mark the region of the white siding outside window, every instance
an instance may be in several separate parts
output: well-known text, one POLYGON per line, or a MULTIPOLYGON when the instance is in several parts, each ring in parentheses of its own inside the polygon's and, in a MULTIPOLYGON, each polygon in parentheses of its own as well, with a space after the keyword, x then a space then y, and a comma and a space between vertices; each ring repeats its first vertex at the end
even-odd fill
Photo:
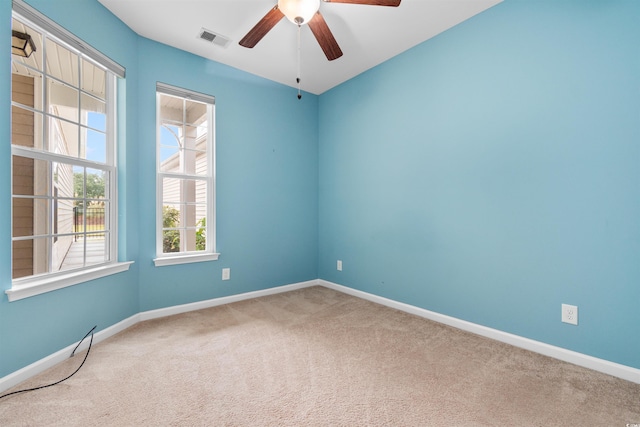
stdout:
POLYGON ((156 243, 157 256, 154 261, 156 266, 215 260, 219 257, 215 250, 215 192, 214 97, 159 83, 157 87, 157 177, 156 243))

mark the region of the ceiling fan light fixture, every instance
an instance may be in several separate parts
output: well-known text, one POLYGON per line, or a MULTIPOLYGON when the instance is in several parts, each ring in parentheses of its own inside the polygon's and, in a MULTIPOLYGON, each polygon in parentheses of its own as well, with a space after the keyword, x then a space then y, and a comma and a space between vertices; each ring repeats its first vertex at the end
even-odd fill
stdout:
POLYGON ((278 0, 278 7, 283 14, 294 24, 299 25, 307 24, 319 9, 320 4, 320 0, 278 0))

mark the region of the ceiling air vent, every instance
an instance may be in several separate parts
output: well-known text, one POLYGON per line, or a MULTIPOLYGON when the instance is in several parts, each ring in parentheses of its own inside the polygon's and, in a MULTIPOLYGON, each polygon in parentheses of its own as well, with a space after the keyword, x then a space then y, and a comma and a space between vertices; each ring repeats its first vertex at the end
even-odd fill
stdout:
POLYGON ((223 36, 212 31, 202 28, 199 34, 198 38, 216 45, 223 47, 223 48, 227 46, 230 40, 223 36))

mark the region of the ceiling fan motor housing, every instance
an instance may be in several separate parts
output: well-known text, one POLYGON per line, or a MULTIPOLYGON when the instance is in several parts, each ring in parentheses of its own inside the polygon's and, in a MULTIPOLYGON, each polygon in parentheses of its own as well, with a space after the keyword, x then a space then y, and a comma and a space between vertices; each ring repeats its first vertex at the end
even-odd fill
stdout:
POLYGON ((297 25, 302 25, 308 23, 319 9, 320 4, 320 0, 278 0, 278 7, 283 14, 293 23, 297 25))

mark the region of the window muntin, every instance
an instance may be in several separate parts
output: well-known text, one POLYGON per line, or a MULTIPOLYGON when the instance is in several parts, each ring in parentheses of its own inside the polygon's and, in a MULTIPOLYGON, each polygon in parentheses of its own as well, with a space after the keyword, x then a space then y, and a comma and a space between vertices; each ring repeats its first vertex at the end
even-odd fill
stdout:
POLYGON ((215 254, 214 183, 214 136, 213 131, 214 109, 214 98, 159 84, 157 94, 157 195, 158 200, 157 217, 157 253, 159 259, 169 257, 186 257, 203 254, 215 254))
POLYGON ((14 288, 62 271, 79 270, 115 262, 117 258, 115 220, 115 144, 114 137, 115 111, 115 74, 101 65, 14 12, 12 29, 31 35, 37 50, 28 58, 12 54, 12 253, 14 288))

